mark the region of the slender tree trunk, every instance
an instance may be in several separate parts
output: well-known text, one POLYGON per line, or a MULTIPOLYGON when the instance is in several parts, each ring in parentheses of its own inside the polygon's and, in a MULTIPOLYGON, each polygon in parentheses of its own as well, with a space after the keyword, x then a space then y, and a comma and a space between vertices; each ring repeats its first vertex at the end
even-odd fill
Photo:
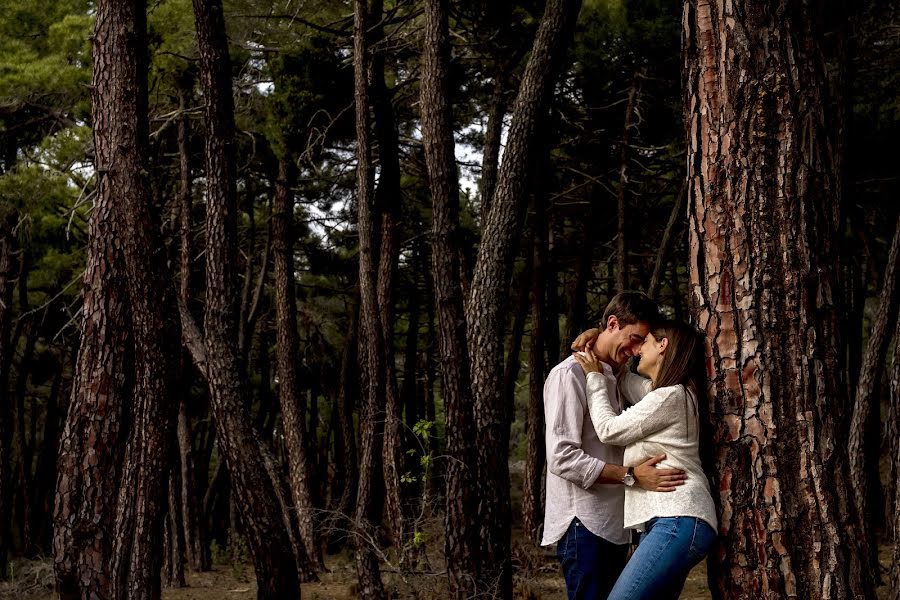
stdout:
POLYGON ((691 291, 694 314, 709 340, 710 406, 717 447, 713 489, 718 491, 721 543, 711 564, 718 594, 728 597, 780 598, 787 596, 818 598, 872 597, 865 553, 856 554, 863 531, 844 485, 833 474, 847 471, 844 423, 850 414, 839 365, 838 248, 839 201, 825 113, 822 32, 817 29, 824 6, 784 0, 763 6, 739 1, 724 7, 708 2, 685 3, 684 31, 691 291))
POLYGON ((354 0, 354 58, 357 149, 357 194, 359 239, 360 319, 364 336, 367 383, 365 404, 360 413, 361 444, 360 470, 355 522, 356 532, 356 558, 359 583, 359 596, 364 600, 383 599, 385 595, 374 545, 377 541, 373 526, 380 515, 373 514, 377 504, 374 494, 377 465, 381 456, 384 413, 381 408, 385 392, 384 342, 382 325, 378 311, 377 283, 378 249, 378 226, 374 209, 374 167, 371 161, 370 131, 371 127, 368 73, 371 57, 367 34, 371 25, 366 0, 354 0))
POLYGON ((258 598, 298 598, 300 593, 296 561, 293 553, 286 551, 293 546, 283 524, 283 513, 277 502, 277 488, 266 470, 259 444, 253 432, 246 401, 249 389, 245 371, 238 350, 238 317, 236 274, 236 179, 234 148, 234 121, 230 64, 221 0, 193 0, 200 59, 200 72, 206 107, 206 176, 208 182, 206 228, 207 241, 206 270, 205 343, 210 400, 215 418, 219 449, 227 465, 257 576, 258 598))
MULTIPOLYGON (((359 315, 360 308, 358 298, 354 298, 351 314, 351 318, 341 364, 340 387, 338 394, 339 416, 340 421, 339 436, 336 431, 335 445, 340 445, 343 459, 340 471, 343 484, 342 494, 335 510, 337 520, 350 520, 351 511, 355 505, 358 482, 358 460, 356 434, 353 425, 353 414, 359 394, 358 365, 358 345, 353 341, 358 339, 360 330, 359 315)), ((340 530, 346 529, 342 524, 340 530)), ((332 543, 336 536, 332 535, 332 543)))
POLYGON ((495 189, 499 162, 503 124, 506 113, 508 77, 507 70, 509 66, 504 60, 498 67, 493 80, 493 89, 489 103, 488 115, 483 150, 481 176, 479 182, 479 194, 481 202, 480 213, 480 221, 482 225, 486 222, 495 189))
POLYGON ((369 12, 377 22, 372 27, 373 50, 370 66, 371 96, 378 153, 379 175, 375 198, 376 214, 380 213, 381 224, 377 282, 377 301, 382 330, 385 397, 382 467, 385 484, 385 502, 393 540, 402 570, 408 566, 408 537, 402 505, 400 469, 404 462, 401 444, 402 435, 401 402, 397 379, 394 345, 395 303, 394 287, 400 251, 398 233, 401 202, 399 148, 399 134, 389 91, 385 78, 385 61, 383 21, 387 17, 383 9, 383 0, 369 0, 369 12))
MULTIPOLYGON (((874 529, 881 511, 870 507, 872 471, 878 460, 879 443, 871 444, 872 437, 880 441, 878 401, 876 394, 885 363, 884 359, 891 339, 889 326, 896 321, 900 302, 900 291, 898 285, 900 250, 900 218, 898 218, 885 269, 877 314, 871 329, 857 386, 851 422, 848 448, 851 484, 853 489, 855 506, 861 520, 870 524, 868 532, 870 567, 873 573, 877 573, 877 543, 874 529)), ((876 466, 874 483, 878 483, 876 466)))
POLYGON ((681 185, 680 190, 677 196, 661 240, 659 246, 653 272, 647 290, 647 295, 655 299, 659 291, 667 260, 668 255, 670 251, 675 230, 677 224, 683 221, 685 215, 683 210, 684 200, 686 196, 687 187, 686 182, 681 185))
POLYGON ((12 302, 16 276, 16 261, 17 241, 14 232, 18 217, 16 211, 3 201, 0 205, 0 581, 6 580, 8 568, 8 554, 12 546, 11 533, 11 488, 12 478, 10 472, 12 461, 10 453, 12 430, 10 426, 12 413, 9 392, 9 373, 14 349, 11 345, 11 331, 13 306, 12 302))
MULTIPOLYGON (((533 542, 539 542, 544 510, 542 502, 543 472, 546 455, 544 430, 543 389, 545 368, 544 339, 545 316, 544 307, 548 236, 548 228, 543 209, 543 192, 538 192, 535 196, 534 243, 531 294, 531 328, 529 360, 529 398, 525 428, 526 446, 526 462, 523 486, 523 527, 526 537, 533 542)), ((556 342, 554 350, 560 346, 556 342)))
POLYGON ((32 526, 36 547, 41 549, 49 547, 52 541, 52 528, 46 517, 53 512, 53 492, 55 463, 58 450, 60 417, 59 398, 63 385, 63 377, 65 366, 66 350, 62 348, 60 359, 57 364, 50 392, 46 400, 41 450, 38 457, 35 473, 33 497, 37 499, 36 510, 32 514, 32 526))
POLYGON ((587 294, 588 284, 593 275, 593 211, 588 209, 582 219, 582 234, 575 277, 569 297, 566 321, 565 336, 561 343, 565 350, 569 351, 569 346, 587 326, 587 294))
POLYGON ((892 513, 888 524, 892 531, 893 544, 890 573, 891 600, 900 600, 900 321, 898 321, 894 335, 894 341, 895 345, 890 378, 890 409, 888 421, 890 463, 891 467, 890 472, 893 491, 891 503, 892 513))
POLYGON ((504 393, 510 414, 514 414, 515 407, 516 387, 522 362, 521 357, 522 342, 526 321, 530 312, 530 287, 527 283, 532 280, 534 253, 534 235, 528 235, 529 241, 525 246, 525 264, 520 274, 517 287, 518 295, 516 299, 512 325, 504 370, 504 393))
POLYGON ((167 586, 181 588, 186 587, 184 566, 187 561, 185 548, 186 544, 184 533, 182 506, 179 499, 182 487, 181 478, 181 465, 175 465, 172 469, 169 481, 168 494, 168 517, 165 524, 165 543, 164 550, 166 558, 166 563, 164 571, 167 586))
MULTIPOLYGON (((27 391, 27 382, 29 377, 38 335, 37 326, 30 318, 23 329, 25 333, 25 345, 16 372, 15 398, 14 441, 16 448, 17 478, 18 482, 17 499, 13 507, 18 516, 21 549, 27 554, 32 551, 32 539, 30 527, 32 503, 31 498, 31 472, 32 462, 30 445, 27 438, 25 420, 25 406, 27 391)), ((20 302, 20 314, 27 311, 27 281, 25 260, 20 261, 19 278, 20 302)), ((32 410, 37 408, 33 405, 32 410)))
POLYGON ((512 580, 510 548, 510 512, 508 454, 510 414, 503 395, 502 364, 503 315, 507 305, 509 282, 515 247, 514 241, 519 234, 525 206, 527 173, 535 151, 536 131, 540 120, 545 117, 549 101, 581 3, 577 0, 549 0, 546 6, 513 110, 506 148, 489 214, 484 226, 466 312, 469 353, 471 357, 472 386, 475 396, 476 447, 479 454, 477 481, 478 487, 481 552, 481 585, 496 588, 501 598, 511 596, 512 580))
POLYGON ((628 92, 620 150, 619 178, 617 192, 618 219, 617 224, 617 291, 621 292, 629 289, 630 281, 628 270, 627 219, 627 193, 630 141, 636 113, 636 108, 641 79, 639 73, 635 72, 628 92))
POLYGON ((477 590, 479 563, 476 514, 477 500, 475 493, 475 458, 471 442, 475 435, 468 355, 458 236, 459 218, 458 183, 454 150, 452 107, 450 103, 449 72, 450 54, 447 0, 426 0, 423 48, 421 94, 422 135, 433 205, 432 246, 432 270, 439 329, 439 346, 442 388, 445 411, 446 451, 448 456, 446 471, 445 553, 451 597, 470 598, 477 590))
POLYGON ((310 569, 315 572, 324 571, 310 488, 310 474, 311 463, 307 453, 307 432, 300 400, 297 360, 300 355, 296 313, 296 300, 294 268, 294 235, 293 231, 294 201, 292 188, 295 179, 294 166, 290 157, 280 157, 274 202, 274 223, 273 234, 276 305, 277 364, 279 399, 282 416, 284 439, 289 475, 289 485, 298 522, 300 537, 310 561, 310 569))
POLYGON ((403 381, 401 396, 403 403, 406 428, 411 431, 420 418, 417 391, 417 360, 419 349, 419 335, 421 312, 421 304, 418 272, 424 271, 427 267, 421 250, 417 245, 413 250, 412 264, 415 265, 412 275, 413 279, 408 300, 408 324, 405 342, 403 381))
MULTIPOLYGON (((552 210, 546 214, 548 232, 546 254, 544 265, 544 285, 546 297, 544 315, 544 341, 546 350, 545 375, 549 373, 549 366, 556 364, 569 354, 569 341, 561 345, 559 329, 559 316, 560 312, 559 299, 559 275, 554 258, 554 254, 556 234, 554 228, 556 220, 553 216, 552 210)), ((546 198, 546 189, 541 191, 546 198)))

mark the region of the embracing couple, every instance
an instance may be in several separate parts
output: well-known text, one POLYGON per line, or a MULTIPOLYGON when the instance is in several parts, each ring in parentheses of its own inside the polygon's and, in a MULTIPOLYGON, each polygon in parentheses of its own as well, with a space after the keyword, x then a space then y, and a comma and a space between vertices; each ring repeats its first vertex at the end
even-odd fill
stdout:
POLYGON ((556 543, 570 599, 603 600, 678 599, 689 571, 707 555, 716 538, 717 521, 714 505, 699 456, 699 403, 705 390, 704 338, 688 324, 660 319, 658 306, 642 292, 624 292, 612 298, 597 328, 584 333, 573 343, 574 354, 551 370, 544 387, 547 462, 546 507, 542 546, 556 543), (631 558, 627 559, 632 530, 641 531, 640 543, 631 558), (626 364, 631 357, 639 357, 636 375, 626 364))

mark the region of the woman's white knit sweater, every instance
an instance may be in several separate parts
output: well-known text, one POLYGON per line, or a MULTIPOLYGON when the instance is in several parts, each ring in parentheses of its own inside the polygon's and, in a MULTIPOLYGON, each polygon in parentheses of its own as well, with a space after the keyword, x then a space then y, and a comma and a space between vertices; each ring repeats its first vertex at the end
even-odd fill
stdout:
MULTIPOLYGON (((707 478, 702 468, 699 456, 699 438, 698 413, 695 398, 680 385, 656 389, 649 392, 638 403, 617 415, 612 406, 607 388, 600 373, 590 373, 587 377, 587 387, 589 411, 600 441, 609 444, 625 446, 624 465, 633 467, 656 455, 665 453, 668 457, 657 466, 683 469, 688 477, 685 484, 677 487, 674 492, 654 492, 628 486, 625 491, 624 527, 643 530, 643 524, 655 517, 687 516, 700 518, 717 530, 717 518, 707 478)), ((639 376, 629 373, 625 377, 635 378, 639 376)), ((627 388, 635 387, 631 381, 627 388)))

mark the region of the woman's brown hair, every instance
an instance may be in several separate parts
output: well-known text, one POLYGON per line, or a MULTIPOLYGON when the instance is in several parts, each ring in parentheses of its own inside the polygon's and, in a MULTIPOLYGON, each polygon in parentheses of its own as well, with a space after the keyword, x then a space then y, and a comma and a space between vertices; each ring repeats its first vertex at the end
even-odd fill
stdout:
POLYGON ((655 324, 650 331, 657 343, 665 338, 669 340, 657 373, 657 377, 653 384, 654 389, 668 386, 683 385, 698 401, 706 388, 705 346, 702 334, 688 324, 673 320, 667 320, 655 324))

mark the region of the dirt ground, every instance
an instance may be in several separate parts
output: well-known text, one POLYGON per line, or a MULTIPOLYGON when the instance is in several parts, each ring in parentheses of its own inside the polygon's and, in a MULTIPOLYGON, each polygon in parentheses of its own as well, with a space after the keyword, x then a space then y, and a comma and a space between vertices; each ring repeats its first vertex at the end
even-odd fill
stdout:
MULTIPOLYGON (((211 572, 186 574, 188 588, 163 588, 163 600, 252 600, 256 598, 256 584, 251 566, 247 564, 217 564, 211 572)), ((555 556, 550 552, 530 556, 527 575, 516 576, 514 597, 518 600, 565 600, 565 587, 555 556)), ((320 582, 302 585, 302 597, 306 600, 348 600, 357 598, 355 567, 349 554, 325 557, 329 572, 323 575, 320 582)), ((18 561, 14 581, 0 584, 0 600, 52 600, 52 567, 49 561, 18 561)), ((444 574, 437 572, 415 574, 402 581, 396 573, 385 572, 383 576, 386 585, 396 599, 442 600, 446 598, 444 574)), ((681 600, 698 600, 711 598, 707 585, 705 563, 701 563, 690 573, 681 600)), ((879 558, 883 568, 889 567, 890 546, 882 544, 879 558)), ((878 600, 887 600, 889 592, 885 585, 878 589, 878 600)))

